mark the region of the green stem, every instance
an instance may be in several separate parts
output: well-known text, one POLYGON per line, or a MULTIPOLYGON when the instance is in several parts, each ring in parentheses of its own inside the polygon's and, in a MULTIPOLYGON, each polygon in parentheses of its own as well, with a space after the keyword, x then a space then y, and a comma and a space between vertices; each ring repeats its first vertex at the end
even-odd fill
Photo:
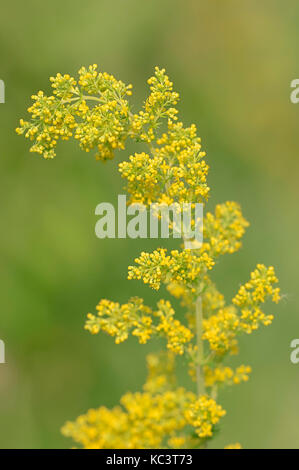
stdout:
POLYGON ((214 385, 213 389, 212 387, 211 397, 215 400, 217 400, 217 395, 218 389, 216 385, 214 385))
POLYGON ((84 95, 76 97, 61 101, 62 104, 71 103, 69 102, 77 101, 81 99, 86 100, 91 100, 100 102, 101 101, 100 98, 92 96, 89 96, 84 95))

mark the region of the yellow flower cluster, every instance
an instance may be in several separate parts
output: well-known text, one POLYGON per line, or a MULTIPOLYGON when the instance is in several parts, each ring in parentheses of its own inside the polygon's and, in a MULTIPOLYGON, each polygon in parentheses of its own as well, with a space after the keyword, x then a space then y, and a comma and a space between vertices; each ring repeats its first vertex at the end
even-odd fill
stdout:
MULTIPOLYGON (((61 430, 62 434, 67 437, 70 437, 79 445, 86 449, 125 448, 124 442, 129 424, 127 414, 123 411, 121 407, 115 407, 111 410, 110 410, 103 406, 97 409, 91 409, 84 415, 79 416, 75 422, 67 422, 61 430)), ((127 446, 129 448, 129 438, 127 446)))
POLYGON ((186 327, 180 323, 181 322, 173 317, 175 313, 171 306, 169 301, 160 300, 158 303, 159 310, 155 313, 159 318, 160 322, 157 327, 157 332, 162 333, 163 336, 167 338, 167 347, 176 354, 181 355, 185 352, 185 345, 190 342, 193 337, 192 332, 186 327))
POLYGON ((246 228, 249 224, 243 217, 239 204, 229 201, 225 203, 216 205, 215 214, 207 213, 204 222, 204 236, 205 242, 202 249, 208 251, 211 256, 214 257, 227 253, 233 253, 238 250, 241 246, 240 240, 244 234, 246 228))
POLYGON ((198 254, 197 250, 192 250, 186 249, 182 251, 172 250, 167 256, 167 250, 160 248, 151 253, 142 252, 139 258, 136 258, 135 261, 138 266, 129 266, 128 279, 142 279, 144 283, 157 290, 159 289, 162 282, 167 284, 172 283, 187 285, 191 290, 195 294, 199 278, 205 274, 208 270, 212 269, 214 262, 210 256, 206 253, 198 254))
POLYGON ((164 191, 174 200, 181 203, 186 202, 203 202, 207 199, 210 189, 207 184, 207 176, 209 168, 203 158, 207 155, 202 149, 201 140, 197 135, 197 128, 193 123, 190 127, 184 128, 181 122, 176 123, 168 120, 168 132, 163 134, 161 138, 157 139, 157 143, 160 147, 154 150, 156 154, 169 164, 167 183, 164 191))
POLYGON ((264 265, 258 264, 256 269, 252 272, 250 281, 240 288, 237 294, 232 301, 234 305, 238 306, 241 310, 241 316, 236 307, 230 306, 220 309, 218 313, 203 321, 204 330, 203 339, 208 340, 213 351, 222 354, 230 350, 233 352, 236 346, 236 335, 239 333, 251 333, 258 328, 261 324, 267 326, 273 321, 273 315, 267 315, 260 309, 260 305, 268 299, 270 299, 276 303, 280 300, 279 289, 272 286, 278 282, 273 267, 266 268, 264 265))
POLYGON ((241 286, 237 294, 233 299, 233 303, 242 309, 242 308, 253 307, 257 306, 265 302, 269 298, 271 298, 273 302, 278 303, 280 299, 280 289, 277 287, 273 288, 274 284, 279 283, 275 273, 274 269, 271 265, 268 269, 262 264, 258 264, 255 270, 251 274, 251 279, 243 286, 241 286))
POLYGON ((134 114, 132 123, 133 135, 138 139, 150 143, 155 139, 157 131, 161 123, 161 119, 166 118, 176 120, 177 110, 174 106, 176 105, 179 98, 179 94, 173 91, 173 84, 169 79, 165 72, 165 69, 160 69, 155 66, 155 75, 148 80, 151 92, 145 103, 143 109, 138 114, 134 114))
POLYGON ((163 336, 167 341, 167 348, 176 354, 182 355, 184 353, 185 345, 190 342, 193 336, 192 332, 178 320, 174 318, 175 313, 169 301, 160 300, 157 305, 158 310, 154 311, 149 307, 145 306, 142 299, 138 298, 131 298, 128 303, 120 305, 119 303, 102 299, 97 306, 97 315, 88 314, 85 328, 93 334, 97 334, 101 330, 115 338, 116 345, 126 340, 130 333, 138 338, 140 344, 145 344, 154 335, 163 336))
POLYGON ((165 174, 167 171, 168 167, 160 156, 151 157, 147 154, 143 152, 140 154, 135 153, 135 155, 130 157, 129 162, 123 162, 119 164, 119 170, 123 178, 128 179, 128 191, 131 195, 131 202, 134 203, 150 204, 154 200, 159 200, 162 191, 161 188, 163 185, 166 178, 165 174))
POLYGON ((22 134, 34 142, 30 151, 40 153, 46 158, 53 158, 55 154, 55 148, 59 139, 66 140, 73 136, 79 141, 81 148, 87 152, 95 148, 98 150, 97 159, 105 160, 113 157, 115 149, 123 149, 125 142, 131 129, 131 120, 128 102, 125 97, 131 94, 131 85, 127 86, 122 82, 117 80, 110 74, 97 72, 97 65, 92 65, 87 69, 83 66, 79 71, 78 81, 68 75, 58 75, 49 79, 52 83, 53 95, 48 97, 41 91, 31 97, 36 102, 27 110, 32 114, 31 121, 21 120, 17 133, 22 134))
POLYGON ((192 399, 194 399, 193 395, 181 388, 174 391, 168 391, 162 394, 154 395, 147 393, 126 394, 121 400, 121 404, 125 407, 130 419, 130 438, 134 448, 157 448, 165 446, 165 439, 169 437, 176 432, 183 429, 186 424, 184 417, 184 411, 192 399))
POLYGON ((110 448, 116 449, 123 448, 135 449, 146 448, 161 448, 176 444, 182 447, 190 436, 188 425, 193 426, 198 437, 203 440, 211 437, 216 424, 225 413, 215 401, 204 396, 198 397, 182 388, 174 390, 155 395, 148 392, 140 393, 128 393, 121 398, 121 407, 116 407, 110 410, 104 407, 89 410, 86 415, 79 416, 75 422, 67 422, 61 431, 64 435, 72 438, 76 442, 85 448, 101 449, 110 448), (176 434, 183 431, 185 435, 176 434))
POLYGON ((96 307, 98 316, 88 313, 85 328, 93 334, 97 334, 101 330, 114 337, 117 345, 127 339, 131 330, 133 335, 138 337, 140 343, 142 344, 146 343, 153 333, 152 322, 152 310, 143 304, 143 300, 137 297, 131 299, 127 304, 119 305, 121 304, 104 299, 102 299, 96 307))
POLYGON ((240 328, 244 330, 246 333, 250 333, 258 328, 261 323, 266 326, 272 323, 273 315, 267 315, 260 309, 260 305, 264 303, 269 299, 276 303, 278 303, 280 299, 280 289, 272 286, 278 282, 273 266, 266 268, 263 264, 258 264, 255 270, 251 274, 251 279, 245 285, 241 286, 237 294, 233 299, 232 302, 241 309, 240 328))
POLYGON ((202 439, 204 439, 212 437, 215 425, 219 422, 220 418, 226 414, 225 410, 212 399, 207 396, 203 395, 198 398, 189 408, 185 413, 188 423, 195 427, 195 431, 198 436, 202 439))
POLYGON ((20 120, 20 127, 15 130, 19 135, 23 134, 33 142, 30 151, 42 154, 47 159, 55 158, 55 148, 59 139, 68 140, 73 134, 73 130, 76 126, 74 116, 70 109, 68 110, 62 105, 57 104, 61 101, 53 96, 47 97, 41 90, 37 94, 32 96, 34 103, 27 111, 32 114, 32 122, 20 120))
POLYGON ((167 203, 171 204, 175 202, 181 204, 185 202, 202 202, 207 199, 209 191, 207 184, 207 180, 208 166, 203 159, 205 152, 201 151, 201 139, 196 136, 196 126, 194 125, 184 129, 182 123, 175 123, 170 120, 168 122, 168 132, 164 134, 161 138, 157 140, 158 147, 151 147, 152 156, 146 153, 136 154, 130 157, 129 161, 120 163, 119 170, 123 178, 128 181, 127 189, 131 197, 131 202, 140 202, 144 204, 151 204, 153 201, 159 203, 163 202, 167 197, 167 203))
POLYGON ((54 77, 50 77, 50 82, 52 83, 53 93, 55 95, 59 98, 63 98, 61 99, 66 100, 73 98, 73 96, 79 92, 79 89, 78 89, 76 80, 73 78, 68 74, 62 75, 59 73, 54 77))
POLYGON ((242 365, 237 367, 235 371, 232 368, 223 366, 212 368, 208 366, 204 366, 204 371, 205 383, 206 387, 212 387, 217 386, 222 384, 229 385, 237 384, 248 381, 251 371, 251 367, 242 365))
POLYGON ((232 306, 221 308, 216 315, 213 315, 209 318, 203 320, 203 326, 204 332, 202 338, 209 341, 209 343, 211 350, 220 354, 230 351, 233 353, 236 351, 237 342, 236 341, 236 335, 238 331, 239 323, 239 319, 237 313, 237 309, 232 306))

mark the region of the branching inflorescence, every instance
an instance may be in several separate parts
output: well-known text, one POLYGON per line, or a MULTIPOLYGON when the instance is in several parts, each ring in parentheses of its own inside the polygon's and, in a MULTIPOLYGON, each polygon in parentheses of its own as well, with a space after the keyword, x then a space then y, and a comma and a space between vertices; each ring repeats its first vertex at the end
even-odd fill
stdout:
MULTIPOLYGON (((71 437, 84 448, 204 448, 213 436, 225 412, 216 401, 219 387, 247 381, 251 368, 242 364, 234 370, 223 363, 229 356, 238 353, 238 336, 244 333, 250 334, 262 325, 269 325, 274 317, 263 312, 262 307, 267 300, 277 303, 280 298, 274 268, 258 264, 247 282, 241 287, 231 302, 227 304, 208 275, 220 256, 238 251, 248 223, 243 217, 240 206, 235 201, 216 205, 215 213, 206 213, 204 219, 204 242, 200 247, 169 251, 161 247, 151 253, 142 252, 129 269, 128 278, 141 280, 157 291, 164 284, 169 293, 180 300, 186 315, 186 324, 179 321, 169 300, 161 299, 155 308, 144 305, 143 298, 131 298, 124 304, 104 299, 99 302, 96 314, 88 314, 85 328, 93 334, 103 331, 115 338, 116 345, 123 342, 131 335, 136 336, 140 344, 145 344, 154 337, 164 338, 166 349, 160 353, 148 355, 148 377, 141 393, 129 393, 121 398, 120 405, 110 410, 104 407, 90 410, 75 421, 66 423, 62 430, 64 435, 71 437), (195 391, 191 392, 177 385, 175 363, 177 356, 184 356, 189 365, 189 373, 196 383, 195 391)), ((195 124, 185 128, 178 120, 176 105, 179 97, 164 70, 156 67, 154 76, 148 80, 150 92, 140 113, 133 113, 127 98, 132 92, 132 85, 127 86, 110 75, 98 72, 96 64, 87 68, 81 67, 77 81, 68 75, 52 77, 53 96, 47 96, 41 91, 32 97, 35 103, 28 109, 32 116, 30 121, 21 120, 17 132, 32 140, 31 151, 39 153, 46 159, 55 157, 56 142, 74 137, 84 151, 97 150, 96 158, 103 161, 113 158, 115 150, 124 149, 127 138, 143 143, 141 152, 130 156, 129 160, 119 164, 119 171, 126 182, 131 201, 148 205, 152 203, 175 204, 206 203, 210 189, 207 182, 208 167, 195 124)), ((240 448, 239 444, 231 444, 226 448, 240 448)))

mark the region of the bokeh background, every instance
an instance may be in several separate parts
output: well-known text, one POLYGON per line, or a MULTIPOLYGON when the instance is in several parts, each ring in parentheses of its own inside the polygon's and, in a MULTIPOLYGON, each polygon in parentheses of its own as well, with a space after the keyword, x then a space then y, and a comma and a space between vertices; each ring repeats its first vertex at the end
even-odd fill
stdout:
POLYGON ((245 448, 299 448, 299 367, 290 363, 290 341, 299 336, 298 306, 298 236, 299 106, 290 103, 290 81, 299 77, 298 44, 299 3, 295 0, 281 1, 152 0, 148 2, 135 0, 36 1, 19 2, 13 1, 1 3, 0 22, 0 77, 6 83, 6 103, 0 105, 1 199, 0 281, 1 293, 0 336, 6 343, 6 364, 0 364, 0 448, 38 448, 69 447, 73 444, 60 434, 60 428, 67 419, 72 419, 89 408, 101 405, 114 406, 124 392, 139 390, 145 378, 145 354, 159 346, 156 342, 141 347, 133 339, 117 347, 106 335, 92 336, 83 330, 85 316, 102 297, 123 301, 134 294, 144 296, 147 302, 155 302, 159 295, 140 283, 126 280, 127 267, 142 248, 150 249, 157 245, 157 241, 98 240, 94 233, 96 204, 103 201, 115 201, 123 186, 116 164, 134 149, 129 147, 113 161, 105 165, 96 162, 91 154, 82 153, 74 142, 59 144, 57 159, 48 162, 29 152, 28 142, 13 133, 19 118, 25 117, 31 94, 40 89, 50 91, 48 77, 58 72, 75 74, 80 66, 94 63, 134 86, 133 102, 139 107, 146 93, 145 84, 155 65, 164 66, 181 94, 180 110, 185 123, 196 123, 209 156, 211 196, 209 207, 229 199, 239 201, 250 223, 241 252, 222 259, 213 276, 228 300, 258 261, 275 265, 285 299, 274 310, 276 317, 272 326, 242 339, 239 363, 252 364, 253 372, 249 383, 221 392, 220 402, 228 411, 222 430, 212 446, 219 447, 239 440, 245 448))

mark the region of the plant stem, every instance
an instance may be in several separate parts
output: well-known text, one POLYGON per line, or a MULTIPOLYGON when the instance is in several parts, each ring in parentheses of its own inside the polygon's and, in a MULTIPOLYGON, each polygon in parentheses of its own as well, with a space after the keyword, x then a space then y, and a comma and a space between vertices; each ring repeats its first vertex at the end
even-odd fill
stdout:
POLYGON ((83 95, 81 96, 77 96, 73 98, 71 98, 64 100, 61 101, 62 104, 70 103, 71 102, 81 100, 79 99, 88 100, 101 101, 100 98, 93 96, 87 96, 83 95))
POLYGON ((204 376, 203 378, 202 366, 204 355, 203 342, 202 338, 203 330, 203 320, 202 303, 202 299, 200 295, 196 301, 195 307, 196 325, 197 347, 197 361, 196 370, 197 388, 197 392, 198 396, 205 393, 204 376))

